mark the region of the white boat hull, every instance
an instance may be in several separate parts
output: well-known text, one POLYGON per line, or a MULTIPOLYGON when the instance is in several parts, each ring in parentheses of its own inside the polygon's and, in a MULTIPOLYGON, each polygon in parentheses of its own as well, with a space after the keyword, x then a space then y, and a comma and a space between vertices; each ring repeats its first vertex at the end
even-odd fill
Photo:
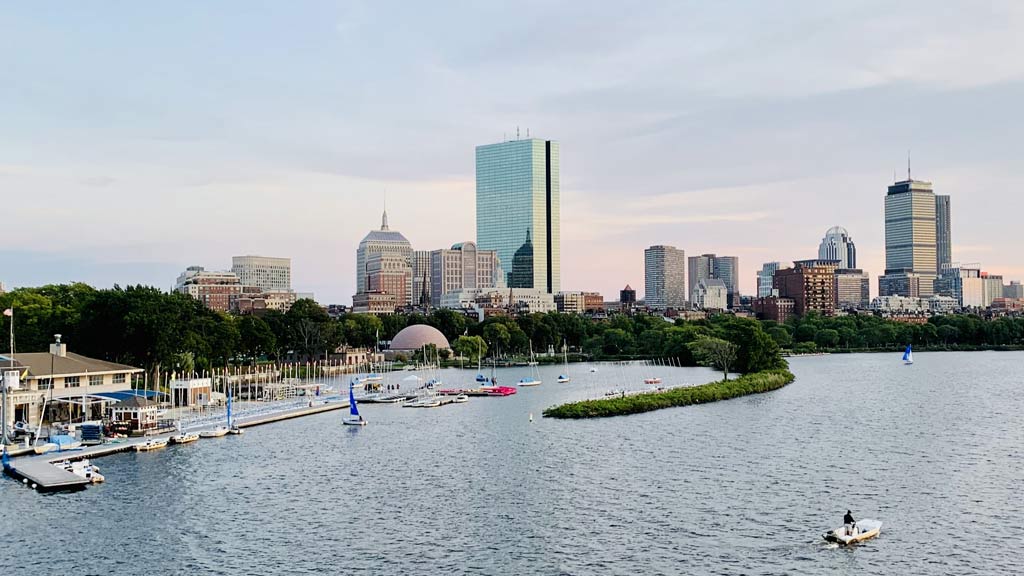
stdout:
POLYGON ((347 418, 343 420, 343 425, 358 426, 364 426, 368 423, 365 419, 353 418, 347 418))
POLYGON ((202 438, 212 438, 223 437, 229 433, 229 429, 225 426, 221 426, 214 429, 201 431, 198 435, 202 438))
POLYGON ((848 534, 845 526, 834 529, 824 534, 823 537, 826 541, 846 545, 856 544, 876 537, 880 534, 880 530, 883 522, 865 519, 855 524, 853 534, 848 534))

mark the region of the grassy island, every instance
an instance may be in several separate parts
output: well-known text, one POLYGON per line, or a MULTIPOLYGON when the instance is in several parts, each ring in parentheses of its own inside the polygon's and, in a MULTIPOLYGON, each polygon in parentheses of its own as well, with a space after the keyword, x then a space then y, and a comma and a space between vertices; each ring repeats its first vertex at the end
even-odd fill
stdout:
POLYGON ((743 375, 735 379, 715 382, 697 386, 676 388, 662 392, 649 393, 630 396, 591 400, 569 403, 546 409, 543 414, 546 417, 575 419, 605 417, 634 414, 667 408, 706 403, 776 390, 792 382, 795 376, 786 369, 775 369, 743 375))

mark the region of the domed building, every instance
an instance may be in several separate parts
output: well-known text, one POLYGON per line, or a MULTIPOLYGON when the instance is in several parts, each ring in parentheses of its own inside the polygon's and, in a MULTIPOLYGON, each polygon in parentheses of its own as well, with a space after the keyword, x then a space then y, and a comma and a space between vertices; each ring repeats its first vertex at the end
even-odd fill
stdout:
POLYGON ((431 326, 423 324, 418 324, 404 328, 392 339, 389 352, 393 354, 398 353, 411 353, 421 349, 427 345, 433 345, 440 349, 450 349, 450 345, 443 333, 431 326))
POLYGON ((839 262, 837 268, 842 269, 857 269, 855 244, 846 229, 840 226, 833 226, 826 233, 819 247, 818 258, 822 260, 835 260, 839 262))

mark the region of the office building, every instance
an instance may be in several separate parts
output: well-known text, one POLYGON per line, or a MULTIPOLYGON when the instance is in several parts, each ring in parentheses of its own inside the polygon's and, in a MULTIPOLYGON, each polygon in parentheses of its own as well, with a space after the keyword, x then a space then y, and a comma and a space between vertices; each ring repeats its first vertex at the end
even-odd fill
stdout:
POLYGON ((431 272, 430 268, 431 252, 423 250, 415 250, 412 256, 412 273, 413 277, 412 292, 412 302, 414 306, 420 306, 425 307, 431 304, 431 272))
POLYGON ((843 269, 856 269, 857 265, 855 244, 845 228, 838 226, 834 226, 828 230, 819 246, 818 255, 818 260, 834 260, 839 262, 838 268, 843 269))
POLYGON ((794 262, 794 267, 781 269, 776 272, 774 286, 781 298, 789 298, 793 300, 793 313, 798 316, 803 316, 812 311, 827 316, 834 315, 836 309, 835 276, 837 262, 833 260, 805 260, 794 262))
POLYGON ((936 205, 936 271, 941 272, 944 266, 951 264, 952 260, 950 198, 948 195, 935 195, 936 205))
POLYGON ((860 269, 836 269, 835 274, 835 284, 836 306, 839 310, 856 309, 867 309, 870 304, 870 283, 869 276, 860 269))
POLYGON ((595 292, 573 291, 562 291, 554 296, 554 300, 556 308, 559 312, 575 314, 591 314, 603 312, 604 308, 604 300, 602 294, 595 292))
POLYGON ((885 275, 879 278, 880 295, 897 295, 928 298, 934 291, 934 281, 937 277, 936 220, 936 199, 930 182, 911 180, 908 173, 908 180, 895 183, 889 187, 885 202, 885 238, 886 258, 885 275), (910 293, 916 282, 917 295, 910 293))
POLYGON ((644 253, 645 269, 645 305, 653 310, 682 309, 686 304, 686 280, 685 276, 687 264, 685 252, 672 246, 657 245, 647 248, 644 253))
POLYGON ((291 279, 291 265, 290 258, 283 258, 248 255, 244 256, 236 256, 232 258, 232 272, 236 274, 242 286, 258 288, 263 291, 288 291, 292 290, 291 279))
POLYGON ((757 298, 764 298, 772 296, 774 287, 773 285, 775 272, 780 268, 780 262, 769 262, 763 264, 761 269, 757 274, 757 285, 758 287, 757 298))
POLYGON ((1003 287, 1003 297, 1010 299, 1024 299, 1024 286, 1018 281, 1012 281, 1003 287))
POLYGON ((376 253, 391 254, 404 258, 411 268, 413 252, 410 242, 399 231, 392 231, 389 227, 386 209, 382 215, 381 228, 368 233, 362 240, 357 248, 356 293, 367 291, 367 271, 366 267, 369 256, 376 253))
POLYGON ((476 189, 477 245, 480 250, 494 250, 506 273, 506 285, 515 288, 536 288, 551 294, 560 292, 560 215, 559 148, 558 142, 529 138, 476 147, 476 189))
POLYGON ((463 290, 505 288, 502 269, 496 252, 492 250, 479 250, 475 243, 467 241, 453 245, 451 249, 443 250, 435 250, 430 253, 430 283, 431 305, 440 307, 442 298, 446 293, 463 290))
POLYGON ((636 291, 628 283, 624 289, 620 291, 620 297, 619 302, 621 311, 628 313, 632 312, 636 305, 636 291))
POLYGON ((722 280, 715 278, 703 279, 698 282, 693 294, 693 304, 695 308, 702 310, 723 310, 727 309, 729 304, 728 295, 728 288, 722 280))
POLYGON ((242 293, 242 286, 237 274, 229 271, 207 271, 201 266, 190 266, 177 278, 174 291, 186 294, 201 302, 208 308, 222 312, 229 312, 235 308, 237 299, 242 293))
POLYGON ((389 294, 395 296, 395 307, 404 307, 412 305, 412 270, 409 259, 402 254, 393 252, 373 252, 367 255, 365 264, 366 276, 366 294, 389 294))
POLYGON ((726 286, 728 291, 727 303, 730 308, 738 305, 739 297, 739 268, 738 257, 730 256, 718 256, 714 254, 705 254, 688 258, 688 292, 693 300, 697 300, 692 295, 698 286, 700 280, 711 279, 721 279, 726 286))

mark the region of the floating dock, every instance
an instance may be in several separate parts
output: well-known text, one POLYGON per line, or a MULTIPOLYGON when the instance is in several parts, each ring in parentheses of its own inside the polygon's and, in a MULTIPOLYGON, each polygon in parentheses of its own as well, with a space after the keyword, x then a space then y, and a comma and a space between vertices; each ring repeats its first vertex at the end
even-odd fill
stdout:
POLYGON ((91 481, 50 463, 49 460, 36 459, 20 462, 16 465, 8 463, 4 465, 4 470, 7 474, 40 491, 73 490, 82 489, 92 482, 91 481))
MULTIPOLYGON (((99 457, 122 452, 133 451, 136 445, 141 444, 152 438, 170 437, 170 433, 150 436, 127 439, 114 439, 103 444, 71 450, 35 455, 33 448, 22 448, 16 451, 12 450, 8 452, 9 460, 4 466, 4 472, 27 485, 40 491, 79 490, 90 484, 90 481, 53 464, 57 462, 79 460, 99 457)), ((342 401, 297 408, 276 413, 239 418, 235 424, 240 428, 252 427, 294 418, 347 408, 349 405, 347 401, 342 401)))

